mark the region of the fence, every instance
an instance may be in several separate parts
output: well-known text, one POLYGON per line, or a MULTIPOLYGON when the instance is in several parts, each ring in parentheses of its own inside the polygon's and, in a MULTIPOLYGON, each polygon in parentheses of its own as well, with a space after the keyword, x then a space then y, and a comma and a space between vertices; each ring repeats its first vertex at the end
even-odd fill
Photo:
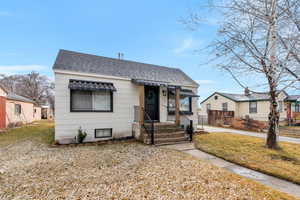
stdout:
POLYGON ((227 125, 231 124, 232 121, 234 117, 234 111, 227 111, 213 110, 209 110, 208 113, 208 124, 211 125, 216 126, 223 125, 227 125))
POLYGON ((204 125, 208 125, 208 116, 206 115, 198 115, 198 126, 199 124, 202 128, 204 125))

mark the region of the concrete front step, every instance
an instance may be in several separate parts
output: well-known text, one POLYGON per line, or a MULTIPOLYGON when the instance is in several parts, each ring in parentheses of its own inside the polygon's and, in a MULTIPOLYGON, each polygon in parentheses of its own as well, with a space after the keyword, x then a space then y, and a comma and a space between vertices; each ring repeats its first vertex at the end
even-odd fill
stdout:
MULTIPOLYGON (((172 133, 182 131, 183 133, 184 129, 180 128, 169 128, 167 129, 154 129, 154 132, 157 133, 164 133, 162 134, 167 133, 172 133)), ((144 134, 148 134, 147 133, 145 129, 142 129, 142 131, 144 134)))
MULTIPOLYGON (((184 137, 186 135, 185 132, 181 131, 176 131, 178 132, 166 132, 154 133, 154 138, 173 138, 184 137)), ((144 136, 148 139, 152 138, 151 137, 149 134, 147 134, 144 136)))
MULTIPOLYGON (((188 137, 185 136, 183 137, 166 138, 154 138, 154 144, 158 145, 161 144, 165 144, 169 143, 168 144, 172 143, 183 142, 188 141, 188 137)), ((146 144, 150 144, 151 143, 151 139, 146 138, 145 141, 146 144)))
MULTIPOLYGON (((183 128, 180 126, 175 125, 177 124, 166 124, 156 123, 158 124, 154 124, 154 129, 157 130, 166 129, 170 129, 183 128)), ((145 127, 146 126, 150 128, 151 127, 151 123, 145 123, 145 127)))

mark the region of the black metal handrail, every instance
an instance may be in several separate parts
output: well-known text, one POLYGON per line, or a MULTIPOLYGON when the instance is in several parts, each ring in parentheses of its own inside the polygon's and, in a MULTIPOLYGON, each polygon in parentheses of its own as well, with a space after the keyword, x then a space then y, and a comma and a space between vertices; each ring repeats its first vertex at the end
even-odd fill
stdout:
MULTIPOLYGON (((193 139, 194 128, 193 127, 193 120, 190 120, 184 113, 180 113, 180 117, 181 116, 188 120, 189 122, 188 128, 186 129, 186 133, 187 132, 189 136, 189 140, 192 141, 193 139)), ((169 108, 168 106, 164 105, 163 105, 164 107, 169 108)))
POLYGON ((153 146, 154 142, 154 119, 153 121, 147 112, 146 112, 144 108, 142 108, 144 114, 144 118, 148 118, 147 121, 147 122, 149 121, 151 126, 150 130, 145 126, 145 122, 143 125, 144 129, 146 130, 147 134, 151 136, 151 143, 153 146))
POLYGON ((189 140, 192 141, 193 139, 194 128, 193 125, 193 120, 191 120, 184 114, 182 114, 180 115, 189 121, 189 125, 187 126, 186 131, 189 136, 189 140))

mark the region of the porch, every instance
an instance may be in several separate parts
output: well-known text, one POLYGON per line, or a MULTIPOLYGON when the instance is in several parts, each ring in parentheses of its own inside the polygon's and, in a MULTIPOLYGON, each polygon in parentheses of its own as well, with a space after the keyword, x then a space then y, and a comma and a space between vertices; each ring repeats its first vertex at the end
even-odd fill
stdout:
POLYGON ((192 140, 193 119, 194 115, 193 110, 197 111, 193 106, 193 98, 198 96, 191 90, 183 88, 179 86, 170 85, 164 82, 157 82, 141 80, 133 80, 133 83, 137 85, 139 96, 139 105, 134 106, 134 113, 133 132, 135 137, 147 144, 164 144, 184 142, 192 140))

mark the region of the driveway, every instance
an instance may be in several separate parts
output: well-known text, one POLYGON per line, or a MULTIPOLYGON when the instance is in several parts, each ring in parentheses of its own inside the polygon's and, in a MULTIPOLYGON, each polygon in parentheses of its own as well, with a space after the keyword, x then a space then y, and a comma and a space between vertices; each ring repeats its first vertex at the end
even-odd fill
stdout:
MULTIPOLYGON (((262 138, 266 138, 266 134, 262 133, 255 132, 249 131, 239 130, 235 129, 225 128, 209 126, 203 126, 204 130, 208 132, 221 132, 237 134, 251 136, 262 138)), ((279 141, 286 142, 288 142, 300 144, 300 139, 288 137, 283 136, 279 136, 279 141)), ((200 127, 199 125, 199 128, 202 128, 202 126, 200 127)))

